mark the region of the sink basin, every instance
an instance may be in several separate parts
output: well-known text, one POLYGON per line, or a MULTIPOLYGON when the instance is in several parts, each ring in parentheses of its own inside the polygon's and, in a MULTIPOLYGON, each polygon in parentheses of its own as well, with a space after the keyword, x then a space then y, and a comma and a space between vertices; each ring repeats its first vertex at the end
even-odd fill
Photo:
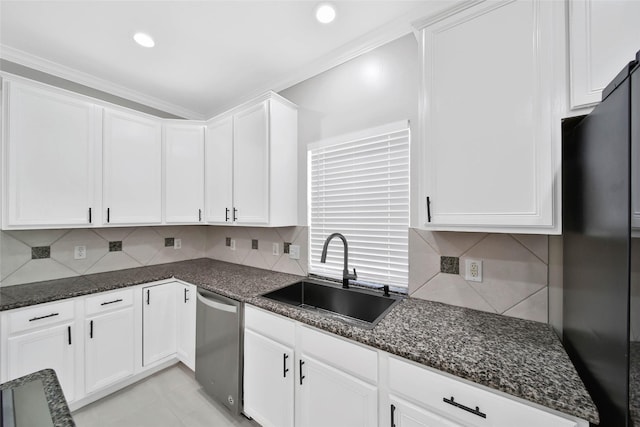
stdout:
POLYGON ((395 304, 399 302, 401 298, 396 296, 385 297, 382 293, 356 288, 344 289, 338 285, 311 280, 304 280, 263 295, 263 297, 283 303, 324 314, 353 325, 370 329, 374 327, 395 304))

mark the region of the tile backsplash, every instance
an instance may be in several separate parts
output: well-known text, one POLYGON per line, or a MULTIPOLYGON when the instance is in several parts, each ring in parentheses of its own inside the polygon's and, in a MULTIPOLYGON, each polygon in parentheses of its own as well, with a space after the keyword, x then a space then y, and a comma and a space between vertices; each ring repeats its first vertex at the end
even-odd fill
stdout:
MULTIPOLYGON (((265 269, 301 275, 307 275, 308 255, 308 228, 303 226, 274 228, 211 226, 169 226, 91 229, 0 231, 0 286, 9 286, 25 283, 204 257, 265 269), (286 244, 300 246, 300 260, 292 260, 285 251, 286 244), (50 247, 49 257, 33 259, 33 251, 45 247, 50 247), (86 259, 74 259, 74 248, 80 245, 86 247, 86 259), (173 239, 181 239, 180 250, 166 244, 173 239)), ((549 261, 548 236, 475 233, 437 232, 409 229, 409 294, 414 297, 543 322, 548 322, 548 277, 549 261), (465 262, 469 258, 483 261, 483 282, 473 282, 464 280, 465 262)))
POLYGON ((432 232, 415 229, 409 229, 409 294, 414 297, 543 322, 548 322, 548 268, 549 262, 548 235, 523 235, 445 232, 432 232), (466 281, 464 277, 466 259, 483 260, 483 275, 482 282, 466 281), (459 261, 459 274, 451 274, 441 271, 441 257, 457 257, 459 261))

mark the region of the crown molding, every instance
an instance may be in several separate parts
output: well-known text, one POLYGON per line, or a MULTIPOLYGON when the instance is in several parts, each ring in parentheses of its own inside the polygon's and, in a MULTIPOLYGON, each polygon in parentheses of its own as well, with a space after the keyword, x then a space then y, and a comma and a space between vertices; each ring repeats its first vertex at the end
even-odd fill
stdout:
POLYGON ((205 119, 203 114, 189 109, 131 89, 60 64, 2 44, 0 44, 0 58, 45 73, 113 95, 182 117, 197 120, 205 119))

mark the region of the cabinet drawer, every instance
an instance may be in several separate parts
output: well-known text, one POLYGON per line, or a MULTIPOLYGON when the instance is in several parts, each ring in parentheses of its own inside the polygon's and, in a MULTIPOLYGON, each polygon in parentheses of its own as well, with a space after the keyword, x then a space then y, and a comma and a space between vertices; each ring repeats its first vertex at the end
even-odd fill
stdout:
POLYGON ((312 356, 330 365, 350 374, 374 384, 377 384, 377 372, 378 368, 377 359, 377 352, 354 343, 305 327, 300 327, 299 331, 300 347, 302 351, 302 359, 306 355, 312 356))
POLYGON ((264 336, 272 339, 282 344, 292 347, 295 345, 295 322, 274 314, 268 313, 250 305, 246 305, 245 310, 245 327, 253 330, 264 336))
POLYGON ((85 304, 86 314, 88 316, 110 310, 117 309, 129 306, 133 304, 133 290, 131 289, 120 290, 120 291, 100 293, 94 296, 88 297, 85 304))
POLYGON ((9 334, 14 334, 20 332, 51 325, 67 321, 73 321, 75 314, 74 305, 76 301, 64 301, 47 304, 42 304, 18 310, 8 314, 9 334))
POLYGON ((389 384, 391 393, 400 395, 420 405, 450 418, 459 420, 466 425, 482 427, 511 427, 516 425, 520 427, 576 427, 577 423, 573 420, 558 416, 469 384, 432 371, 394 358, 389 358, 389 384))

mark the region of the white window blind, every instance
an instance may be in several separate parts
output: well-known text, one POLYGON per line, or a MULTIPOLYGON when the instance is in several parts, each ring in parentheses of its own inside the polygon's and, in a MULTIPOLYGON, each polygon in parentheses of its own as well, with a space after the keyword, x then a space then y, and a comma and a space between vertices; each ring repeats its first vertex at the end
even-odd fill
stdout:
POLYGON ((358 281, 404 288, 408 287, 409 170, 410 134, 407 120, 358 133, 360 134, 335 138, 310 145, 308 150, 310 247, 309 273, 341 280, 343 271, 343 245, 341 239, 333 239, 329 247, 326 265, 319 262, 326 237, 335 232, 343 233, 348 242, 349 270, 357 269, 358 281))

